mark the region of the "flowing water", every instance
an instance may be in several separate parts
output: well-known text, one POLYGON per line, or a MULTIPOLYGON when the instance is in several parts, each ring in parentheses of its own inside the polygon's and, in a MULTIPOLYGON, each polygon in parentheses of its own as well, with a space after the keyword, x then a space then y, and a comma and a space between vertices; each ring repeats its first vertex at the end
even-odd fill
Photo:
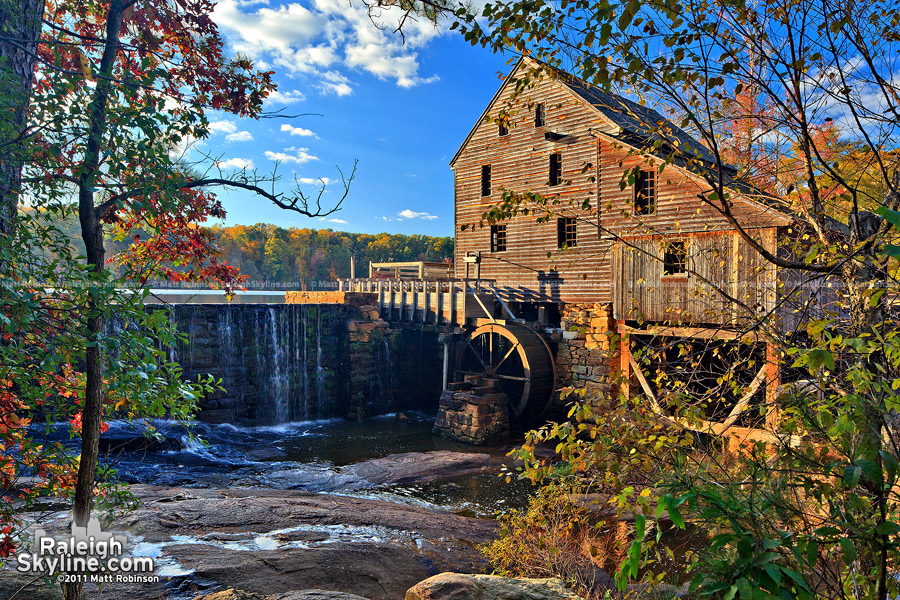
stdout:
MULTIPOLYGON (((184 487, 263 487, 290 488, 346 494, 447 510, 470 516, 493 516, 498 510, 523 507, 532 488, 524 482, 506 483, 495 474, 480 473, 449 478, 434 482, 409 485, 364 486, 333 490, 325 485, 341 467, 396 453, 447 450, 462 452, 488 452, 501 461, 509 447, 474 447, 431 436, 433 419, 421 413, 408 413, 406 420, 397 419, 395 415, 386 415, 359 422, 336 419, 296 422, 271 426, 245 427, 191 423, 189 427, 165 421, 150 422, 156 437, 148 438, 143 435, 145 423, 112 422, 101 443, 101 460, 108 474, 124 482, 184 487), (285 485, 284 473, 292 474, 285 485)), ((65 440, 65 425, 59 424, 51 430, 50 437, 61 440, 75 451, 75 442, 65 440)))

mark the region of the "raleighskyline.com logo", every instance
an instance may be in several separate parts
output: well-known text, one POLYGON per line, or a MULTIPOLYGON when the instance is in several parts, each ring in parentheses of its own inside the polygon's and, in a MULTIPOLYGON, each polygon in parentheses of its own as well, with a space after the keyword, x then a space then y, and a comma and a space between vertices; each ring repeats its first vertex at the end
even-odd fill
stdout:
POLYGON ((70 536, 63 538, 54 538, 41 529, 35 531, 32 551, 19 553, 16 558, 16 570, 23 573, 38 574, 53 577, 62 582, 158 582, 158 576, 153 575, 155 565, 153 557, 140 557, 124 556, 127 540, 125 536, 103 532, 97 519, 91 518, 87 527, 80 527, 72 523, 70 536))

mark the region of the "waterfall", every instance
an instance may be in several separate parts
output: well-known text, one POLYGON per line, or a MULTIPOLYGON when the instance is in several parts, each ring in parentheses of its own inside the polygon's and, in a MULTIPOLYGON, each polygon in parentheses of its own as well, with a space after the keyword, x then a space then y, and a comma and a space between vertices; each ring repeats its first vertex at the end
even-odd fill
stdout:
POLYGON ((272 355, 271 368, 268 379, 270 397, 274 396, 274 402, 275 424, 280 424, 290 422, 290 407, 289 403, 287 374, 285 362, 285 354, 283 344, 285 336, 281 335, 278 318, 274 307, 269 306, 267 311, 269 335, 272 346, 272 355))
POLYGON ((383 340, 385 369, 378 369, 379 379, 384 372, 387 383, 387 388, 382 384, 381 391, 381 396, 380 400, 383 407, 392 408, 394 404, 393 391, 393 365, 388 336, 386 335, 383 340))
POLYGON ((316 355, 316 380, 317 402, 317 415, 320 419, 325 413, 325 372, 322 365, 321 324, 321 318, 322 306, 317 304, 316 309, 317 313, 316 328, 316 355))
POLYGON ((309 418, 309 384, 308 355, 307 320, 308 316, 307 305, 301 305, 302 325, 302 341, 303 345, 302 354, 302 361, 300 364, 302 368, 303 382, 302 394, 303 408, 303 417, 305 420, 309 418))
POLYGON ((170 361, 180 363, 186 380, 209 374, 221 381, 224 391, 216 390, 200 399, 201 419, 245 425, 270 425, 346 414, 352 405, 347 394, 353 385, 357 391, 365 391, 366 415, 398 409, 397 404, 405 405, 406 399, 394 396, 394 371, 405 359, 399 354, 391 336, 379 330, 369 344, 347 343, 345 327, 346 308, 327 305, 210 305, 171 306, 152 310, 165 310, 182 334, 179 342, 160 347, 170 361), (372 353, 358 363, 350 356, 352 352, 372 353), (351 383, 352 376, 369 379, 351 383))

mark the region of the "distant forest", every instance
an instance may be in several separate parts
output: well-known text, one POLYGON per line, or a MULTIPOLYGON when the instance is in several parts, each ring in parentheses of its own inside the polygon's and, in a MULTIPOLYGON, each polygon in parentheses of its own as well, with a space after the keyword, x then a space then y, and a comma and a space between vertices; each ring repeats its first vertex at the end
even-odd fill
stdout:
POLYGON ((226 261, 251 279, 272 282, 285 282, 333 280, 350 276, 350 257, 354 256, 357 277, 368 277, 368 262, 417 261, 449 262, 453 254, 453 238, 381 233, 373 235, 314 229, 283 228, 270 224, 258 224, 253 226, 211 227, 226 261))
MULTIPOLYGON (((369 262, 416 261, 449 262, 453 254, 453 238, 381 233, 375 235, 334 231, 330 229, 286 228, 262 223, 250 226, 212 227, 207 229, 214 237, 225 261, 240 269, 241 274, 247 276, 250 284, 268 285, 286 283, 317 287, 323 282, 350 277, 350 256, 356 259, 356 277, 367 277, 369 262)), ((66 229, 77 252, 84 253, 84 247, 79 234, 76 218, 66 219, 66 229)), ((130 242, 108 235, 106 240, 107 256, 113 257, 127 249, 130 242)))

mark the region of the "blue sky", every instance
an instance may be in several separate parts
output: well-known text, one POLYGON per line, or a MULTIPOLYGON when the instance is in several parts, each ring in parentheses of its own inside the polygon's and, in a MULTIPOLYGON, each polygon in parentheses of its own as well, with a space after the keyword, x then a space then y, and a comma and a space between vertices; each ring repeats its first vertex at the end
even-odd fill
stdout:
POLYGON ((242 193, 221 193, 229 225, 269 222, 284 226, 328 228, 367 233, 387 232, 411 234, 452 235, 452 172, 447 164, 499 86, 498 72, 508 71, 507 58, 467 44, 457 32, 444 31, 426 23, 409 23, 405 45, 391 30, 397 16, 387 13, 377 18, 387 29, 375 28, 358 0, 306 0, 276 4, 276 0, 221 0, 213 15, 232 50, 250 55, 260 67, 274 71, 279 91, 266 102, 265 109, 296 117, 254 121, 210 113, 211 135, 187 152, 192 159, 204 154, 215 157, 223 170, 232 172, 244 164, 266 174, 280 158, 281 190, 288 191, 295 176, 307 193, 316 194, 321 177, 329 181, 322 203, 335 202, 342 190, 335 164, 348 174, 355 159, 359 160, 357 174, 342 210, 325 220, 308 218, 279 209, 262 198, 242 193))

